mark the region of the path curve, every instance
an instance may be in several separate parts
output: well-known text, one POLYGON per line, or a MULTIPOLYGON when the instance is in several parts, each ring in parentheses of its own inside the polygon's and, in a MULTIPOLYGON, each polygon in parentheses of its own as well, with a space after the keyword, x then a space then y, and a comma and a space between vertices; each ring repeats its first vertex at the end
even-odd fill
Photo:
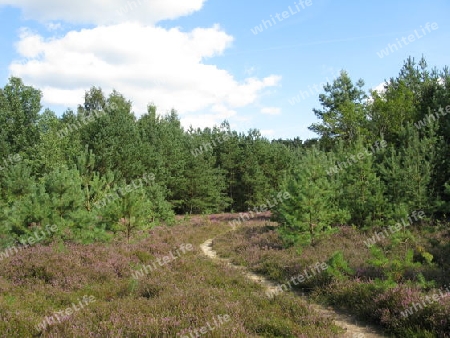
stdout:
MULTIPOLYGON (((310 303, 308 297, 303 295, 299 292, 294 292, 299 296, 303 298, 303 300, 307 302, 310 307, 324 317, 333 317, 335 325, 342 327, 347 331, 341 337, 354 338, 381 338, 385 337, 373 327, 368 325, 359 324, 352 316, 334 311, 333 309, 317 304, 310 303)), ((260 284, 266 289, 266 292, 274 291, 278 285, 266 278, 265 276, 254 273, 250 271, 245 267, 232 264, 229 259, 219 257, 212 247, 213 239, 209 239, 200 245, 202 252, 211 259, 217 261, 221 261, 240 270, 245 274, 247 278, 260 284)))

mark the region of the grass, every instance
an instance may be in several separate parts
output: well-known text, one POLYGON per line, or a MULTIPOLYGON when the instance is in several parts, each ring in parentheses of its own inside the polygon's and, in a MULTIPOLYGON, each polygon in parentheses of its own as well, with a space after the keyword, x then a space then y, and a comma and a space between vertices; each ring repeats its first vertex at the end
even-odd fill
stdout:
MULTIPOLYGON (((213 262, 201 253, 199 245, 206 240, 229 231, 226 215, 214 215, 210 217, 193 217, 189 220, 178 219, 178 224, 171 227, 157 227, 139 234, 128 244, 121 237, 109 244, 84 245, 65 243, 53 243, 48 246, 35 245, 0 262, 0 337, 181 337, 208 325, 214 329, 208 329, 206 337, 337 337, 341 331, 328 319, 322 318, 289 292, 269 300, 261 286, 248 280, 239 272, 220 262, 213 262), (135 280, 132 275, 145 264, 149 264, 173 251, 181 245, 191 243, 194 249, 135 280), (48 326, 43 330, 36 327, 46 317, 77 304, 84 295, 95 297, 95 301, 74 312, 65 319, 48 326), (217 324, 217 317, 227 315, 230 320, 217 324)), ((236 236, 228 232, 226 236, 236 236)))

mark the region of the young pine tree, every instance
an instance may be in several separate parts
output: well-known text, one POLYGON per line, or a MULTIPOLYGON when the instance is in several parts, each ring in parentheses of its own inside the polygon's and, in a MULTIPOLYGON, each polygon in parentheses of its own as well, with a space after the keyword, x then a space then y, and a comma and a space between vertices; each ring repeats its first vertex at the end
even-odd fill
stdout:
POLYGON ((336 203, 335 192, 330 184, 330 180, 327 174, 327 170, 332 164, 329 160, 326 153, 319 151, 314 147, 307 150, 293 169, 291 174, 287 177, 283 187, 292 197, 279 204, 273 209, 274 215, 274 219, 280 223, 279 233, 286 245, 296 245, 294 244, 307 245, 313 243, 315 239, 328 232, 331 231, 331 225, 340 222, 344 222, 348 216, 346 212, 338 209, 336 203))
POLYGON ((351 147, 340 147, 337 153, 338 160, 342 168, 338 174, 343 186, 343 193, 340 202, 342 207, 350 212, 351 216, 351 223, 361 227, 364 226, 369 226, 381 221, 385 218, 384 214, 386 206, 384 195, 384 187, 376 172, 374 162, 377 155, 376 151, 383 151, 378 146, 368 150, 361 140, 357 140, 351 147))

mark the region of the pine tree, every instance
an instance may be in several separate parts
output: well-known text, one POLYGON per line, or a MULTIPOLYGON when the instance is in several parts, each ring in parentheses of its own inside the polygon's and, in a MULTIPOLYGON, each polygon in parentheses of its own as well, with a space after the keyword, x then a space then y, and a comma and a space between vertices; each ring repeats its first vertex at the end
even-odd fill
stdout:
POLYGON ((183 128, 182 127, 176 111, 172 110, 170 113, 163 117, 155 117, 155 133, 152 139, 154 148, 158 155, 155 168, 156 170, 155 174, 157 183, 163 187, 167 188, 167 196, 168 200, 173 206, 176 212, 184 213, 187 201, 186 190, 187 185, 186 170, 186 166, 188 159, 191 155, 183 128))
POLYGON ((78 119, 89 120, 90 122, 81 126, 80 131, 82 146, 87 145, 93 152, 96 157, 96 171, 103 175, 110 171, 114 171, 116 180, 123 178, 128 182, 142 174, 145 171, 140 160, 141 141, 135 117, 131 110, 131 102, 127 101, 122 95, 114 91, 106 100, 100 89, 92 88, 86 95, 84 107, 79 107, 78 119), (91 117, 92 114, 96 114, 96 117, 91 117))
POLYGON ((11 77, 8 84, 0 92, 0 121, 6 122, 2 127, 1 136, 3 133, 3 141, 0 141, 0 144, 7 142, 8 154, 26 154, 32 157, 34 147, 39 141, 39 132, 37 124, 41 107, 41 102, 42 93, 33 87, 24 85, 21 79, 15 77, 11 77))
POLYGON ((15 201, 13 205, 5 211, 8 215, 6 222, 10 225, 11 234, 17 239, 31 235, 32 232, 43 227, 43 226, 48 224, 52 225, 53 218, 52 217, 52 206, 49 194, 47 194, 43 185, 35 184, 29 193, 21 199, 15 201))
POLYGON ((384 180, 390 189, 389 192, 391 204, 399 207, 403 212, 405 208, 410 212, 414 210, 423 210, 428 214, 432 214, 436 208, 436 200, 433 200, 434 193, 429 189, 432 187, 432 175, 436 158, 436 147, 439 141, 435 132, 437 125, 436 123, 431 123, 422 130, 424 136, 420 138, 420 132, 413 126, 409 124, 401 128, 399 135, 402 143, 398 151, 391 147, 388 158, 383 162, 384 168, 380 168, 384 180))
POLYGON ((154 216, 151 203, 142 187, 128 192, 118 194, 120 195, 116 199, 107 205, 102 213, 104 221, 110 222, 112 231, 119 231, 124 233, 128 243, 133 232, 138 229, 145 229, 149 227, 154 216))
MULTIPOLYGON (((216 147, 216 156, 217 166, 225 171, 225 180, 227 196, 230 198, 230 205, 228 209, 232 211, 240 210, 238 211, 246 210, 245 205, 245 192, 243 188, 242 178, 243 172, 242 165, 243 151, 244 147, 241 140, 241 136, 236 132, 231 131, 229 123, 225 121, 221 124, 222 134, 222 138, 227 140, 216 147)), ((201 130, 197 132, 201 135, 201 130)))
POLYGON ((175 219, 174 216, 173 207, 170 202, 167 201, 167 189, 166 189, 156 182, 155 183, 143 186, 147 197, 147 201, 151 204, 149 211, 151 211, 150 222, 155 225, 163 222, 169 225, 173 224, 175 219))
POLYGON ((35 178, 32 171, 32 166, 29 160, 24 159, 19 162, 5 167, 4 169, 0 171, 0 195, 2 200, 9 204, 21 199, 30 193, 31 193, 35 184, 35 178))
MULTIPOLYGON (((80 142, 78 133, 74 132, 68 134, 64 137, 61 137, 61 130, 64 129, 67 122, 63 122, 64 118, 60 120, 52 111, 46 109, 44 113, 40 115, 39 122, 40 142, 33 147, 35 148, 33 159, 33 170, 40 175, 43 175, 65 165, 69 167, 73 164, 73 160, 78 156, 82 149, 80 142)), ((65 118, 67 119, 67 114, 65 118)))
POLYGON ((325 94, 320 94, 319 99, 323 109, 313 109, 314 113, 322 122, 312 124, 308 129, 320 135, 323 140, 330 142, 337 138, 349 141, 353 141, 367 134, 366 117, 366 105, 365 100, 367 96, 363 90, 364 82, 361 78, 354 85, 346 71, 342 71, 339 77, 331 83, 324 86, 325 94))
POLYGON ((104 175, 102 175, 95 171, 96 163, 96 158, 92 151, 88 149, 87 144, 83 153, 77 157, 77 162, 76 167, 80 175, 82 183, 82 189, 84 197, 84 206, 87 211, 95 211, 94 207, 104 196, 108 188, 114 181, 114 174, 109 171, 104 175))
POLYGON ((82 181, 78 170, 74 169, 68 169, 64 167, 55 170, 43 178, 42 183, 48 196, 50 201, 51 215, 49 218, 49 224, 56 224, 61 230, 62 239, 78 241, 93 240, 91 236, 86 236, 90 231, 97 232, 95 215, 86 210, 85 205, 85 197, 82 188, 82 181))
POLYGON ((405 183, 407 184, 404 192, 410 203, 411 210, 425 210, 429 215, 435 211, 432 199, 434 194, 430 189, 432 181, 432 175, 434 168, 436 157, 436 147, 438 140, 436 133, 437 123, 430 123, 425 129, 423 137, 420 137, 416 129, 410 125, 405 128, 405 134, 407 143, 403 149, 403 171, 408 179, 405 183))
MULTIPOLYGON (((225 171, 215 167, 216 165, 216 158, 213 151, 205 151, 197 156, 188 156, 186 160, 186 184, 184 194, 187 196, 184 211, 191 213, 216 213, 223 212, 229 204, 230 199, 226 196, 225 171)), ((189 148, 194 149, 200 147, 205 137, 200 137, 196 139, 191 136, 189 148)), ((213 148, 219 145, 223 140, 218 133, 210 134, 209 142, 213 142, 213 148)))
POLYGON ((328 159, 326 154, 314 147, 305 151, 305 152, 293 170, 291 175, 287 179, 283 187, 292 197, 277 205, 274 209, 274 219, 280 223, 279 233, 287 245, 300 244, 311 244, 317 238, 331 230, 331 225, 336 223, 345 222, 349 215, 332 203, 335 199, 334 193, 330 188, 329 179, 326 171, 332 163, 328 159))
POLYGON ((341 146, 337 152, 338 163, 341 169, 338 174, 343 186, 343 194, 340 202, 341 207, 349 211, 351 215, 351 223, 360 226, 369 226, 385 218, 384 214, 386 205, 384 197, 384 187, 380 179, 377 175, 374 163, 376 152, 382 151, 380 144, 382 142, 377 143, 377 146, 366 148, 361 140, 357 140, 351 148, 345 148, 341 146))

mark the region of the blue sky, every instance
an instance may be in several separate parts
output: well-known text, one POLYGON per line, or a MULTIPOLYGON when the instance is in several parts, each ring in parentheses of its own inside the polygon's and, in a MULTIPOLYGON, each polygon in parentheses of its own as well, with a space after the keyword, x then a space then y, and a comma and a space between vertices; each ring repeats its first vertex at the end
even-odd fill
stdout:
POLYGON ((75 3, 62 3, 58 0, 6 0, 0 0, 0 75, 3 87, 11 76, 19 76, 28 84, 43 90, 43 105, 52 109, 59 115, 67 108, 74 108, 83 102, 83 92, 93 86, 100 86, 108 95, 114 88, 133 102, 133 110, 138 116, 145 112, 147 103, 156 103, 161 114, 175 107, 184 126, 205 127, 229 120, 233 129, 243 131, 256 127, 268 138, 292 138, 298 136, 303 139, 314 137, 307 127, 316 121, 312 108, 319 108, 319 85, 334 78, 341 69, 347 70, 354 82, 361 78, 365 81, 367 89, 376 87, 386 79, 396 76, 408 55, 419 59, 423 54, 429 65, 440 69, 449 64, 450 46, 450 2, 443 0, 429 1, 368 1, 294 0, 271 2, 267 1, 169 0, 110 0, 106 7, 102 0, 79 0, 75 3))

